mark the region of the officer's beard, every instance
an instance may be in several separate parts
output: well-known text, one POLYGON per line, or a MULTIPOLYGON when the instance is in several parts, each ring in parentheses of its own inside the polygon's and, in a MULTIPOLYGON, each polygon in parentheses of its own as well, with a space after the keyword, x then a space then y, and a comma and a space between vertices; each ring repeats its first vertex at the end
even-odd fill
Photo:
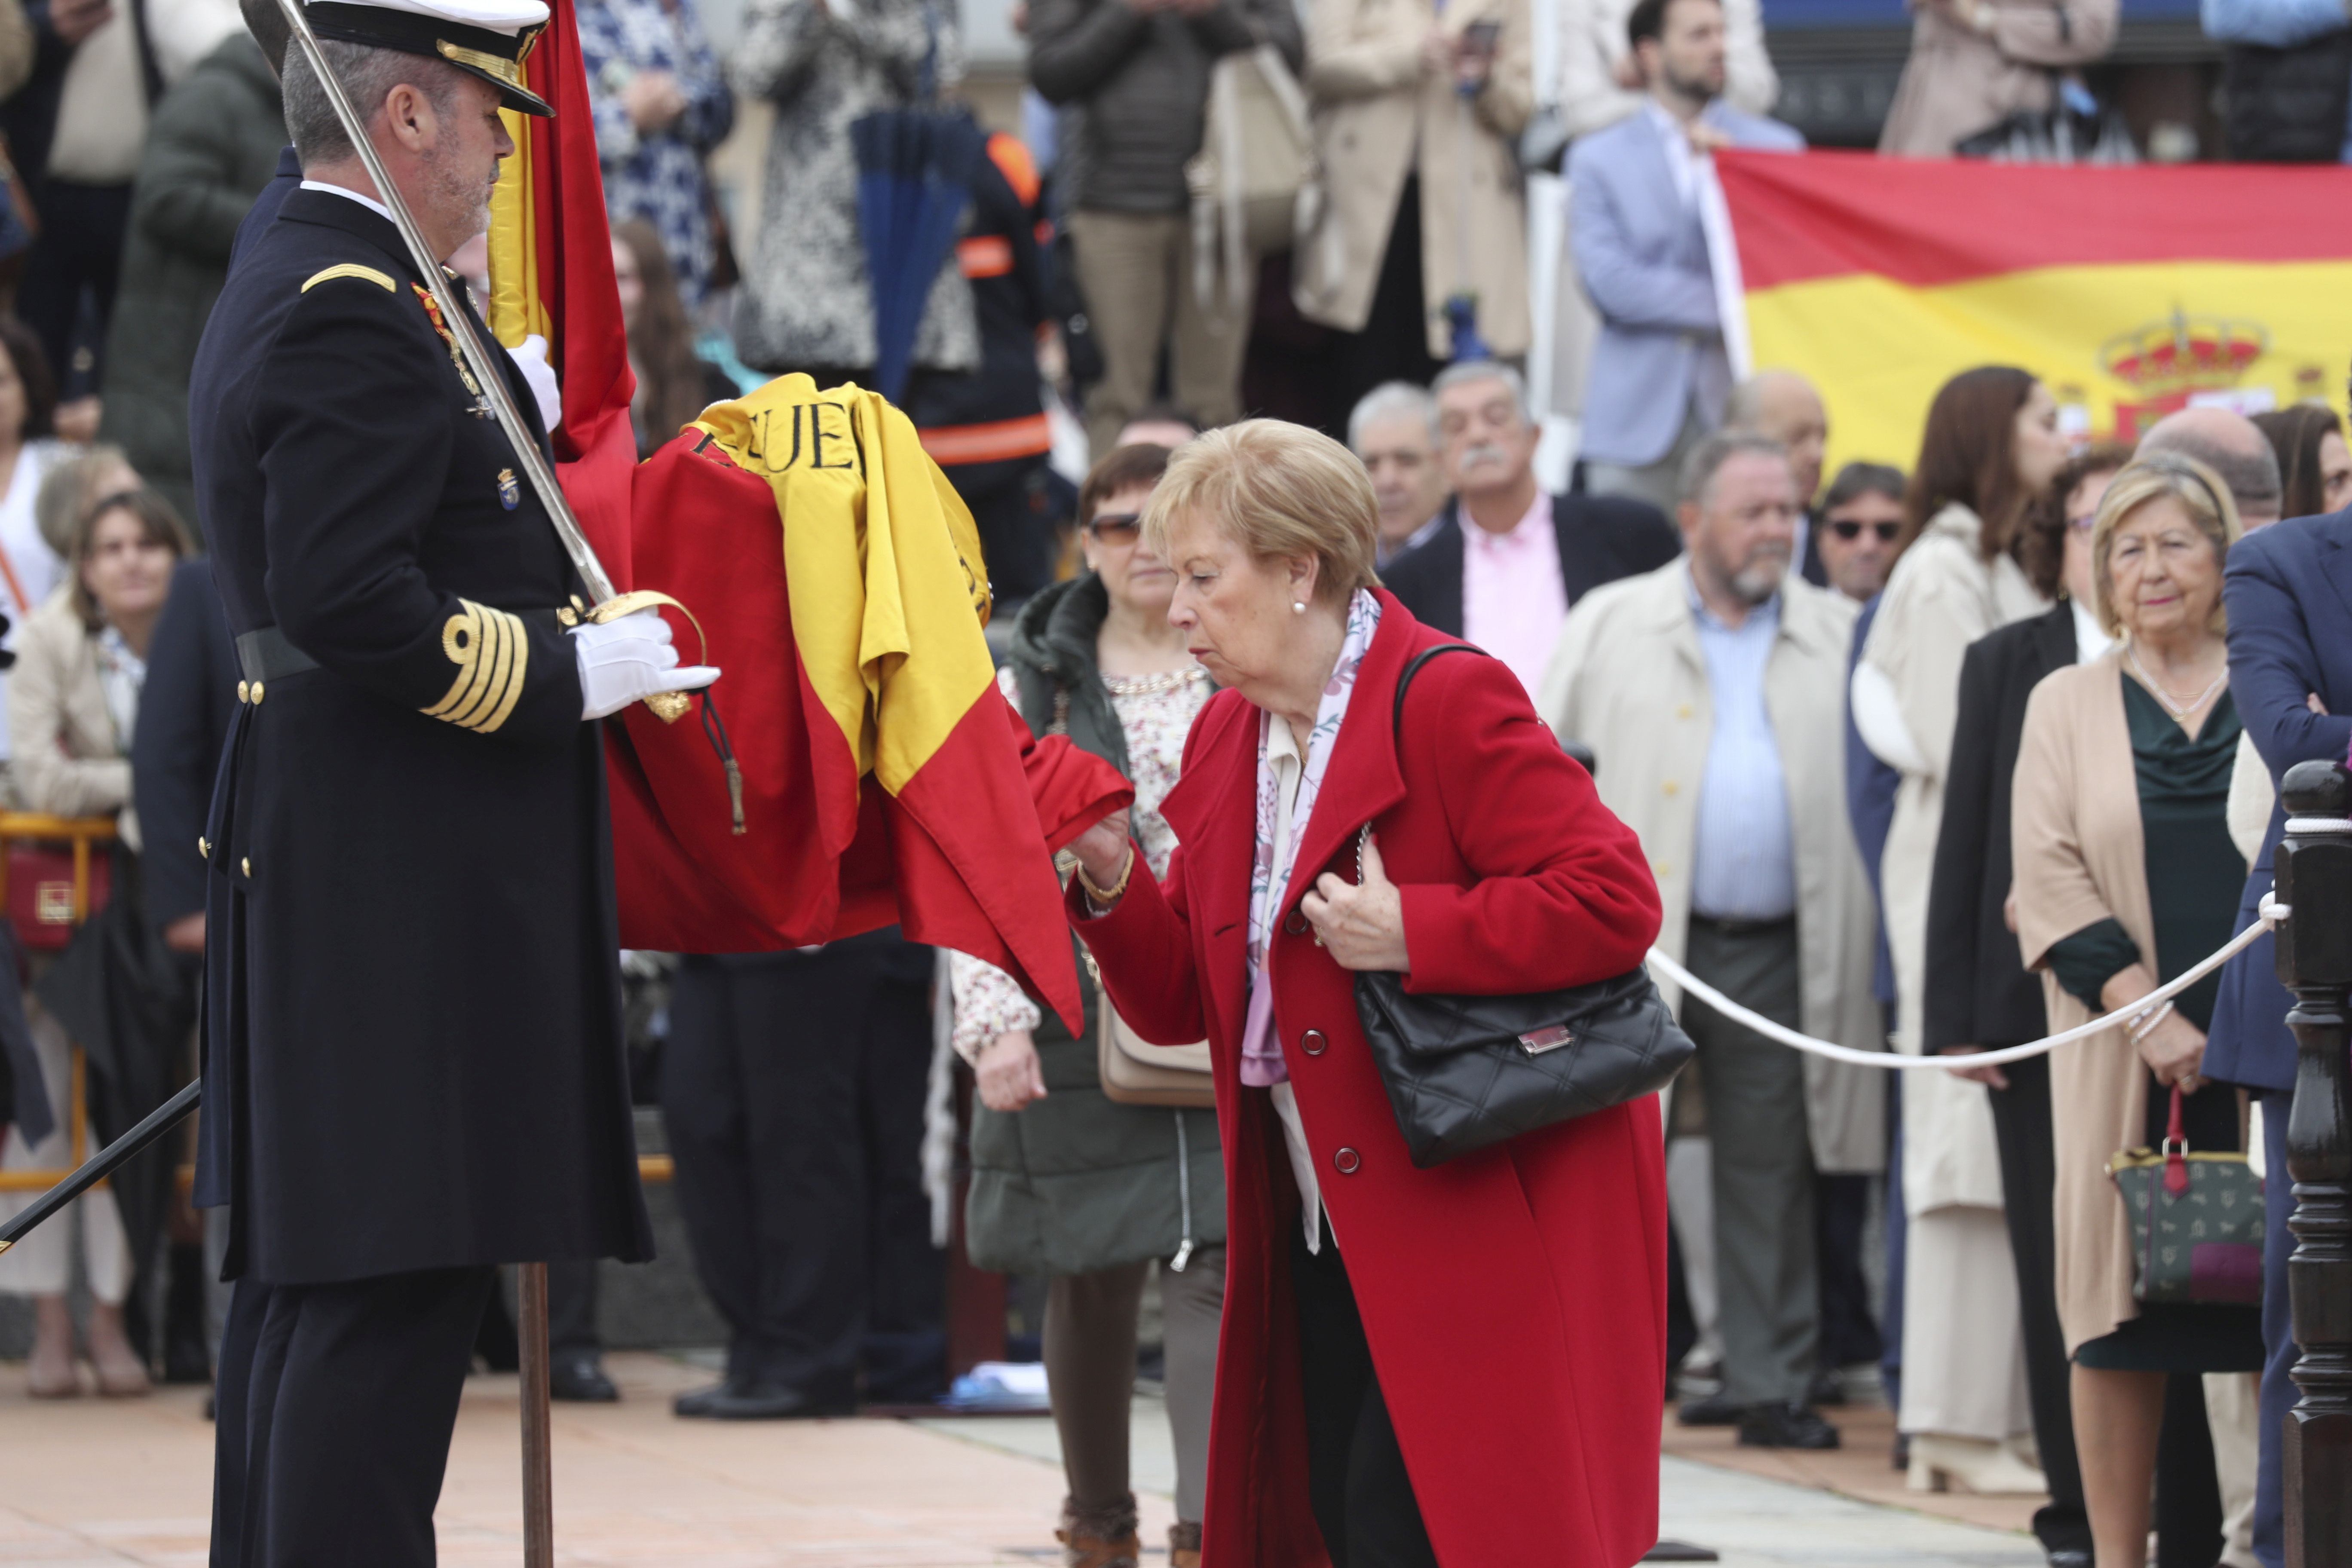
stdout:
POLYGON ((459 157, 445 152, 425 159, 422 172, 426 197, 436 215, 448 215, 459 245, 487 231, 490 221, 489 200, 498 177, 499 163, 493 159, 487 177, 477 175, 461 166, 459 157))

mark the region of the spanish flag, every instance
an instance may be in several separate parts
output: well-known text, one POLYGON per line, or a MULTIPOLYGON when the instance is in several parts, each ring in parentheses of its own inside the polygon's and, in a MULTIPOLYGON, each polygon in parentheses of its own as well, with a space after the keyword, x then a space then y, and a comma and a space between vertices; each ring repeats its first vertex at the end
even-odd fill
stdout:
POLYGON ((1831 417, 1831 467, 1855 458, 1909 466, 1934 393, 1955 373, 1989 363, 2025 367, 2052 387, 2072 434, 2129 441, 2158 417, 2196 402, 2253 412, 2310 399, 2343 407, 2352 331, 2352 174, 2342 167, 2218 165, 2094 167, 1914 160, 1818 151, 1799 156, 1724 153, 1715 158, 1730 237, 1712 237, 1734 365, 1797 370, 1820 387, 1831 417))
POLYGON ((1117 771, 1056 736, 1036 742, 999 692, 982 626, 989 598, 975 525, 904 415, 873 392, 788 374, 740 401, 717 405, 635 472, 638 574, 694 606, 713 661, 728 672, 720 689, 740 776, 731 781, 705 738, 632 708, 610 769, 624 942, 681 952, 746 951, 823 942, 898 921, 910 938, 974 954, 1005 970, 1077 1029, 1080 1002, 1051 853, 1133 795, 1117 771))
POLYGON ((560 480, 590 542, 619 592, 632 589, 629 472, 637 456, 629 408, 635 391, 619 302, 593 114, 572 0, 551 0, 551 20, 524 63, 527 84, 556 111, 551 118, 499 111, 517 150, 502 165, 492 196, 488 239, 491 296, 488 325, 509 349, 534 334, 546 338, 562 390, 562 418, 551 435, 560 480))
POLYGON ((901 414, 873 393, 785 376, 743 401, 715 405, 646 465, 636 464, 629 372, 592 115, 572 0, 551 0, 551 22, 526 64, 528 84, 556 109, 552 120, 506 116, 516 146, 492 195, 490 327, 504 343, 543 334, 561 381, 563 416, 552 438, 565 494, 617 589, 656 588, 688 608, 666 612, 682 650, 727 672, 700 714, 667 726, 640 705, 606 729, 616 886, 624 944, 685 952, 772 951, 835 940, 898 921, 910 939, 966 952, 997 964, 1076 1029, 1080 1002, 1052 853, 1133 794, 1113 769, 1055 736, 1037 742, 997 691, 983 632, 989 593, 973 521, 901 414))

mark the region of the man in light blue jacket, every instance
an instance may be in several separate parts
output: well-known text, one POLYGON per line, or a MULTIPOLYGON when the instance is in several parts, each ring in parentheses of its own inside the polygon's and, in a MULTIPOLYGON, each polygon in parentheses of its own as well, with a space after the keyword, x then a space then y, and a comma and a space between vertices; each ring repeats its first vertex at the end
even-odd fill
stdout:
POLYGON ((1700 204, 1709 155, 1718 146, 1797 152, 1805 143, 1789 125, 1734 109, 1721 99, 1727 74, 1726 23, 1722 0, 1639 0, 1628 20, 1629 39, 1646 82, 1648 100, 1640 111, 1576 142, 1569 160, 1572 247, 1580 276, 1603 323, 1589 376, 1582 455, 1591 493, 1633 495, 1670 510, 1679 466, 1692 445, 1720 425, 1731 382, 1700 204))

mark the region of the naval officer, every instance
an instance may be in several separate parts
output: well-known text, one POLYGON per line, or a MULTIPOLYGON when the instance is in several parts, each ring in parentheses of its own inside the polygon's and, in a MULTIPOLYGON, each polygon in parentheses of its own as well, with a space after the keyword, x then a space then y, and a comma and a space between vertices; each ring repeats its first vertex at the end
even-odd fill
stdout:
MULTIPOLYGON (((584 627, 567 607, 583 587, 450 331, 467 290, 443 268, 417 268, 300 49, 286 56, 285 111, 304 176, 224 289, 203 337, 191 392, 195 484, 244 679, 203 844, 208 869, 205 1102, 198 1202, 230 1205, 233 1303, 220 1367, 213 1564, 429 1565, 433 1516, 475 1329, 501 1261, 648 1258, 621 1037, 613 873, 598 719, 651 693, 708 685, 716 670, 679 668, 666 625, 651 613, 584 627)), ((514 151, 498 110, 548 114, 519 68, 549 13, 537 0, 316 0, 307 15, 433 255, 444 258, 483 228, 499 160, 514 151)), ((499 359, 535 443, 546 437, 522 373, 499 359)))

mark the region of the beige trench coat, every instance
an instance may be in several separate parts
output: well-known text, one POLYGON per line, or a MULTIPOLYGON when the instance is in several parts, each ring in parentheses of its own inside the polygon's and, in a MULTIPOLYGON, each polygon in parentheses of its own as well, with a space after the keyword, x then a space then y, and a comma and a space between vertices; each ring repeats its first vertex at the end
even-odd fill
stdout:
POLYGON ((1320 208, 1299 234, 1293 258, 1295 303, 1309 320, 1350 331, 1364 328, 1406 177, 1418 172, 1429 352, 1442 361, 1450 353, 1450 335, 1441 311, 1447 296, 1465 287, 1476 295, 1479 331, 1498 356, 1524 355, 1531 342, 1524 195, 1512 148, 1533 111, 1528 0, 1454 0, 1444 7, 1443 27, 1456 37, 1475 21, 1498 22, 1497 56, 1488 86, 1465 108, 1450 77, 1424 69, 1420 40, 1439 20, 1430 0, 1312 0, 1307 24, 1306 83, 1312 103, 1322 192, 1320 208))
POLYGON ((26 621, 16 646, 17 658, 6 685, 14 789, 25 810, 72 816, 101 816, 121 811, 120 832, 134 852, 141 847, 135 814, 129 809, 132 769, 118 740, 98 668, 95 636, 83 626, 68 597, 68 585, 60 585, 26 621))
MULTIPOLYGON (((1597 755, 1595 781, 1604 804, 1636 832, 1653 866, 1664 909, 1658 947, 1679 961, 1685 950, 1698 795, 1712 730, 1711 691, 1689 605, 1687 567, 1678 560, 1653 572, 1590 592, 1572 610, 1538 696, 1538 708, 1558 734, 1586 742, 1597 755)), ((1792 578, 1783 585, 1780 630, 1767 665, 1766 697, 1791 810, 1799 913, 1801 1026, 1805 1033, 1859 1049, 1885 1049, 1879 1006, 1872 993, 1875 911, 1845 811, 1843 680, 1856 609, 1849 600, 1792 578)), ((1804 1059, 1809 1129, 1815 1164, 1822 1172, 1856 1173, 1883 1170, 1885 1157, 1885 1085, 1882 1073, 1808 1055, 1804 1059)), ((1677 990, 1661 983, 1669 1001, 1680 1006, 1677 990)))
MULTIPOLYGON (((2121 684, 2120 650, 2095 662, 2055 671, 2036 687, 2029 701, 2012 798, 2013 860, 2020 946, 2028 967, 2041 970, 2053 1032, 2076 1027, 2095 1016, 2046 970, 2050 951, 2058 942, 2104 919, 2116 919, 2145 953, 2157 951, 2136 772, 2121 684)), ((2115 1152, 2144 1144, 2148 1077, 2137 1052, 2119 1027, 2053 1053, 2050 1068, 2055 1170, 2056 1301, 2068 1352, 2137 1316, 2128 1217, 2104 1165, 2115 1152)))
POLYGON ((2042 111, 2052 107, 2058 71, 2101 58, 2114 47, 2119 18, 2119 0, 1994 0, 1994 23, 1989 36, 1954 20, 1944 12, 1915 5, 1913 45, 1882 132, 1882 154, 1951 156, 1956 143, 2019 110, 2042 111))
MULTIPOLYGON (((1882 858, 1880 884, 1899 998, 1898 1050, 1918 1051, 1925 973, 1934 956, 1926 952, 1927 909, 1946 773, 1955 735, 1960 667, 1968 646, 1992 629, 2048 608, 2015 563, 2004 555, 1988 566, 1979 556, 1980 521, 1966 507, 1951 505, 1937 514, 1896 563, 1864 651, 1863 662, 1890 685, 1913 745, 1913 755, 1883 757, 1903 773, 1882 858)), ((2002 1207, 2003 1196, 1989 1100, 1984 1086, 1942 1072, 1914 1071, 1903 1074, 1906 1208, 1914 1217, 1947 1206, 2002 1207)))

